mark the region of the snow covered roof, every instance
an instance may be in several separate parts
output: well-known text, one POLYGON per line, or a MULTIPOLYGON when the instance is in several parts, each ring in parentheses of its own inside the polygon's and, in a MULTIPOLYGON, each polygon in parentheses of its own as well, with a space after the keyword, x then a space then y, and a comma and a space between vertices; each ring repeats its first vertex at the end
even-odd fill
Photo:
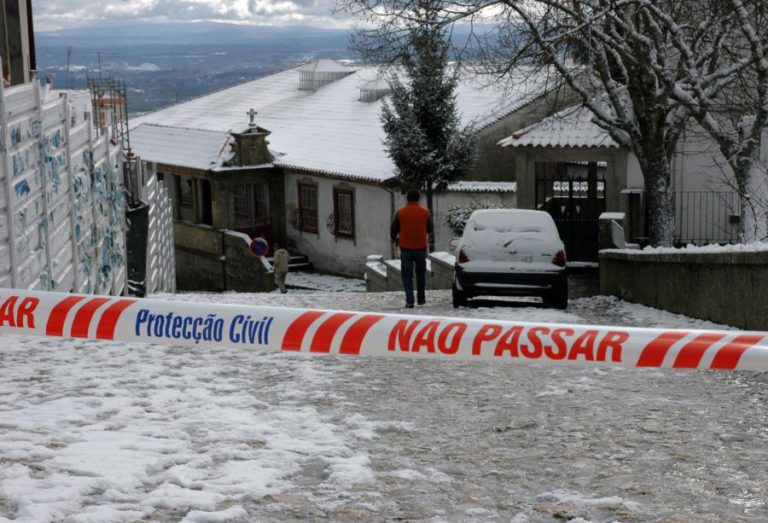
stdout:
POLYGON ((360 89, 389 90, 392 89, 387 79, 381 76, 377 76, 368 80, 364 80, 359 86, 360 89))
POLYGON ((447 191, 452 192, 461 192, 508 193, 506 192, 514 193, 517 189, 517 182, 501 182, 479 181, 461 181, 450 184, 447 188, 447 191))
POLYGON ((232 156, 228 146, 232 136, 227 132, 201 130, 144 123, 131 130, 130 137, 132 150, 143 160, 167 164, 174 166, 207 170, 221 166, 223 162, 232 156))
MULTIPOLYGON (((350 74, 314 91, 299 90, 300 67, 289 69, 163 109, 134 119, 132 126, 145 123, 215 132, 240 131, 248 125, 247 112, 252 108, 257 111, 256 123, 270 131, 269 146, 277 166, 377 182, 385 181, 394 177, 394 167, 383 147, 384 133, 380 120, 382 100, 366 103, 359 101, 359 88, 375 76, 376 67, 351 67, 337 63, 336 67, 346 69, 350 74)), ((542 91, 535 81, 524 82, 512 93, 499 86, 487 87, 465 75, 457 87, 457 104, 463 123, 475 122, 479 126, 489 125, 541 95, 542 91)))
POLYGON ((610 136, 608 132, 594 123, 591 112, 585 106, 574 106, 542 120, 499 141, 499 145, 505 147, 591 147, 618 148, 619 146, 610 136))

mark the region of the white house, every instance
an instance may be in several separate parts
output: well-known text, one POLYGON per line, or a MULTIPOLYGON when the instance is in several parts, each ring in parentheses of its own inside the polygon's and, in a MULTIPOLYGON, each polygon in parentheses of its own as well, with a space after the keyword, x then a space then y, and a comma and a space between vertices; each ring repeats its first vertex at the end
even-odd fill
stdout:
MULTIPOLYGON (((213 233, 207 247, 191 238, 228 228, 263 235, 274 241, 285 242, 291 251, 307 255, 318 269, 357 276, 364 272, 366 256, 375 252, 390 257, 394 250, 387 234, 394 210, 404 202, 395 184, 394 166, 383 148, 384 133, 380 121, 382 99, 388 92, 376 69, 320 60, 232 87, 137 118, 132 123, 132 146, 138 157, 156 164, 157 170, 174 195, 179 283, 184 288, 185 258, 194 266, 206 255, 209 261, 223 257, 212 246, 213 233), (248 147, 255 151, 259 144, 244 145, 243 137, 259 135, 269 150, 261 157, 243 162, 248 147)), ((544 77, 522 78, 514 91, 497 86, 485 86, 483 79, 462 77, 457 90, 457 104, 463 123, 473 122, 478 130, 478 161, 463 179, 481 183, 454 186, 450 193, 437 197, 435 223, 441 224, 445 210, 455 203, 473 199, 489 200, 512 207, 515 203, 515 165, 509 150, 496 146, 498 140, 552 112, 552 100, 543 85, 544 77)), ((437 235, 437 248, 446 248, 451 235, 441 225, 437 235)), ((208 264, 189 273, 197 281, 215 266, 208 264)))

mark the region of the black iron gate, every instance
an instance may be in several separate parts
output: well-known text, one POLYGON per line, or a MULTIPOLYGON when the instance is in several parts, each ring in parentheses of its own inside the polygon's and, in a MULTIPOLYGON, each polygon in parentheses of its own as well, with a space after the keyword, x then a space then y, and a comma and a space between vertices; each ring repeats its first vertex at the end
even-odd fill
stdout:
POLYGON ((599 215, 605 211, 606 182, 604 176, 586 173, 582 175, 573 174, 567 175, 549 175, 537 174, 535 196, 537 209, 546 211, 552 215, 565 246, 568 260, 579 262, 598 262, 599 215))

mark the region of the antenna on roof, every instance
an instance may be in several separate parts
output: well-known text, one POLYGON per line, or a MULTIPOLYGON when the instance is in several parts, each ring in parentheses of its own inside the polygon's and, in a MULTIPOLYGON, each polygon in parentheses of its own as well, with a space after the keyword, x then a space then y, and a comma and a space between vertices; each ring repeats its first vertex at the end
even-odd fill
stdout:
POLYGON ((73 89, 71 70, 71 65, 72 47, 70 46, 67 51, 67 57, 66 74, 65 81, 66 89, 73 89))

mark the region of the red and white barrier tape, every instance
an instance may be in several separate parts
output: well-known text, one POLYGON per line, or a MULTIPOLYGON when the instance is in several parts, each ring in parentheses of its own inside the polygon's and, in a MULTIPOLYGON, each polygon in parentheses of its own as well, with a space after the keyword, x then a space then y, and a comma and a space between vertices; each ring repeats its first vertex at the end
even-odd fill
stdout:
POLYGON ((535 362, 559 365, 645 367, 733 370, 768 370, 768 332, 711 331, 633 328, 529 323, 387 314, 177 302, 146 299, 79 295, 6 289, 0 291, 0 332, 22 334, 165 344, 170 345, 247 347, 268 351, 306 352, 316 354, 366 355, 509 363, 535 362))

